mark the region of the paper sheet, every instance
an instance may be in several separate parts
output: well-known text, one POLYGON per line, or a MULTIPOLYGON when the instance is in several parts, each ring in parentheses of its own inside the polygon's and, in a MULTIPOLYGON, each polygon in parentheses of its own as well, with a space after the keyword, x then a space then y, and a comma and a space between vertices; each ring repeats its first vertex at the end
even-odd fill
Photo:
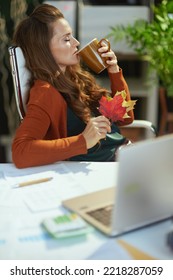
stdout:
POLYGON ((110 238, 102 245, 91 255, 86 259, 91 260, 119 260, 123 259, 127 260, 132 259, 130 255, 128 254, 126 250, 121 247, 115 240, 110 238))
POLYGON ((9 187, 4 190, 4 187, 1 194, 0 205, 12 207, 18 206, 24 203, 28 206, 30 210, 34 212, 41 211, 45 211, 51 209, 58 208, 60 205, 62 200, 72 196, 76 196, 82 194, 84 191, 76 181, 74 176, 66 166, 62 163, 60 163, 55 166, 50 164, 50 169, 47 167, 37 168, 31 168, 25 171, 16 169, 12 167, 4 171, 5 179, 9 187), (14 188, 19 183, 25 182, 36 179, 46 178, 51 176, 53 179, 47 182, 31 185, 26 187, 22 187, 14 188))

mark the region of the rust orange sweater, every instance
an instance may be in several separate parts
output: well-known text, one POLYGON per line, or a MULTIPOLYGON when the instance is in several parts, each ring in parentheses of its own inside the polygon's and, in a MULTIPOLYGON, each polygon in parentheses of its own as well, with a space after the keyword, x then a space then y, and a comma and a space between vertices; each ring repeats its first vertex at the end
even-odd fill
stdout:
MULTIPOLYGON (((27 107, 27 114, 17 130, 12 145, 12 158, 14 163, 18 168, 22 168, 48 164, 62 160, 66 160, 74 156, 87 153, 86 143, 82 134, 70 137, 67 137, 67 106, 66 102, 59 92, 56 89, 46 82, 37 80, 32 88, 31 87, 29 101, 27 107)), ((127 99, 130 100, 130 94, 126 83, 123 77, 121 69, 120 72, 113 74, 109 74, 111 83, 111 90, 115 93, 116 91, 125 89, 127 93, 127 99)), ((126 124, 133 121, 133 112, 130 112, 131 118, 125 120, 124 124, 126 124)))

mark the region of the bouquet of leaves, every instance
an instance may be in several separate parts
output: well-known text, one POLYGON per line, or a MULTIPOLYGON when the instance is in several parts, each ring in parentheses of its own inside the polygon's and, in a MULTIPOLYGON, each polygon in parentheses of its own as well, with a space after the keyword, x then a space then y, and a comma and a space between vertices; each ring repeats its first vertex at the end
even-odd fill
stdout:
POLYGON ((136 100, 133 101, 133 100, 126 101, 126 91, 124 90, 122 91, 117 91, 114 97, 106 96, 102 96, 99 102, 100 105, 98 109, 99 109, 99 112, 113 122, 122 121, 126 118, 129 118, 128 112, 134 109, 134 105, 136 104, 136 100))

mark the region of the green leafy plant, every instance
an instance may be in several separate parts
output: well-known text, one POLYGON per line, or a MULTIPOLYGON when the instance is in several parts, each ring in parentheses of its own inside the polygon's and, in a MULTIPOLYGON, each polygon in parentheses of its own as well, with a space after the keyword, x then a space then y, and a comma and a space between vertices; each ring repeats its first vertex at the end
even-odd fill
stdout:
POLYGON ((118 25, 111 27, 111 31, 108 36, 114 39, 115 43, 121 40, 125 40, 129 47, 133 48, 139 56, 149 62, 150 68, 155 71, 162 84, 167 90, 169 95, 173 95, 173 1, 163 0, 158 6, 154 5, 150 8, 153 10, 154 18, 149 22, 142 20, 136 20, 133 24, 123 25, 118 25))

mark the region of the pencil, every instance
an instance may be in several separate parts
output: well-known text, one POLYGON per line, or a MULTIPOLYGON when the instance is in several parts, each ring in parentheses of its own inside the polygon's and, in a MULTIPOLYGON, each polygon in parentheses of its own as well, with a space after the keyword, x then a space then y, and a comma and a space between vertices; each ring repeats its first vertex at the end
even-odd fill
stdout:
POLYGON ((27 186, 41 183, 49 181, 53 179, 53 177, 49 177, 45 178, 42 178, 28 181, 24 182, 18 184, 18 187, 23 187, 27 186))

